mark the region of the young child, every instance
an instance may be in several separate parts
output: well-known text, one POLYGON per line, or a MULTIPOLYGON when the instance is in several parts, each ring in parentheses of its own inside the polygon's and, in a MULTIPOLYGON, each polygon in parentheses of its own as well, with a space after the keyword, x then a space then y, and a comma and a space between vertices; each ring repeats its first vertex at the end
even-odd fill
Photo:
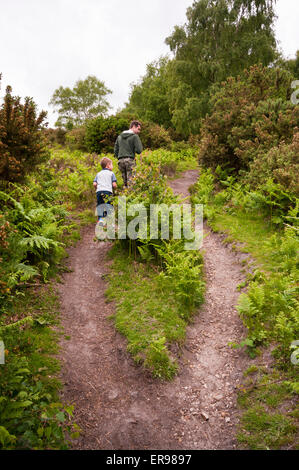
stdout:
POLYGON ((100 225, 105 225, 104 219, 112 210, 111 196, 113 195, 113 188, 117 188, 117 181, 115 175, 112 171, 113 167, 112 161, 109 158, 105 157, 100 162, 102 169, 96 176, 94 180, 93 185, 96 189, 97 205, 98 221, 100 225))

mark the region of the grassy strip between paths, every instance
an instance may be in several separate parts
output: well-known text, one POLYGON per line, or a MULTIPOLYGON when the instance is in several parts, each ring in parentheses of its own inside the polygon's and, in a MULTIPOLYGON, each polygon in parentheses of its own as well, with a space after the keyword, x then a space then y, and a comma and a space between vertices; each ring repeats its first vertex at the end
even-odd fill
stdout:
MULTIPOLYGON (((128 350, 132 355, 136 363, 142 363, 145 368, 151 371, 154 377, 165 379, 172 379, 178 368, 176 359, 172 349, 173 345, 179 346, 184 342, 186 331, 186 326, 194 310, 179 299, 175 293, 172 280, 159 271, 156 266, 128 259, 128 253, 116 244, 110 253, 113 263, 109 277, 110 286, 106 292, 108 299, 116 301, 116 311, 114 319, 117 330, 127 338, 128 344, 128 350)), ((203 291, 203 285, 199 278, 198 283, 202 285, 203 291)))

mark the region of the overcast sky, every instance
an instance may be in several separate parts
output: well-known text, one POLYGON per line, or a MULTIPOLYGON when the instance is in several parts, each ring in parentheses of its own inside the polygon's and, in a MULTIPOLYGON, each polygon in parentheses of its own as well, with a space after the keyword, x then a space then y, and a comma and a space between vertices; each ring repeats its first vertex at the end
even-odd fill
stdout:
MULTIPOLYGON (((129 2, 120 0, 0 0, 0 70, 2 77, 1 98, 8 83, 12 86, 14 95, 33 97, 39 108, 48 111, 49 126, 53 126, 57 116, 48 104, 55 89, 60 86, 72 88, 78 79, 84 79, 89 75, 95 75, 105 83, 113 92, 109 99, 113 112, 122 107, 128 98, 131 83, 136 81, 145 73, 147 64, 168 53, 169 49, 164 42, 166 37, 172 33, 174 25, 184 25, 186 18, 185 13, 188 6, 192 6, 193 0, 141 0, 129 2)), ((299 46, 299 0, 278 0, 276 9, 278 20, 276 25, 277 39, 285 56, 293 58, 299 46)))

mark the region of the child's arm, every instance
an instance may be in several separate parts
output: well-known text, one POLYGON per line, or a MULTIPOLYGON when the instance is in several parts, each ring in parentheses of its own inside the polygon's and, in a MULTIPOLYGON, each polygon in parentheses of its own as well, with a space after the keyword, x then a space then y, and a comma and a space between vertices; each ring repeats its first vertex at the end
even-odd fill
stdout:
POLYGON ((115 190, 117 187, 117 180, 115 175, 112 171, 112 186, 115 190))
POLYGON ((94 188, 97 188, 97 174, 96 177, 94 179, 93 184, 94 188))

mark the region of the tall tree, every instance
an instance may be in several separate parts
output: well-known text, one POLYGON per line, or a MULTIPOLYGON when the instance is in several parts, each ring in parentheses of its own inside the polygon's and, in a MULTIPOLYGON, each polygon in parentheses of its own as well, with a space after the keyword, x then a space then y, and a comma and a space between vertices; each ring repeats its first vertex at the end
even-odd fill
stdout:
POLYGON ((79 126, 88 120, 96 117, 105 115, 110 107, 106 97, 108 94, 112 93, 105 85, 103 81, 101 81, 94 76, 90 75, 84 80, 78 80, 73 89, 67 87, 65 88, 61 86, 55 90, 51 100, 49 104, 56 108, 59 115, 59 117, 55 125, 59 127, 65 127, 69 129, 75 126, 79 126))
POLYGON ((157 61, 155 61, 147 65, 147 69, 146 73, 142 78, 139 83, 132 85, 129 103, 124 111, 135 114, 141 119, 151 121, 165 127, 169 127, 172 125, 171 120, 171 115, 169 109, 168 80, 168 76, 167 67, 170 60, 166 57, 162 57, 157 61))
POLYGON ((177 130, 187 135, 191 132, 197 133, 200 128, 200 120, 209 111, 208 103, 212 85, 221 82, 229 76, 237 76, 243 69, 255 64, 260 63, 265 66, 273 62, 277 56, 273 25, 275 16, 273 6, 274 1, 268 0, 197 0, 187 11, 187 23, 182 27, 176 26, 172 35, 165 40, 174 54, 174 59, 171 63, 170 84, 170 106, 172 114, 172 120, 177 130))

